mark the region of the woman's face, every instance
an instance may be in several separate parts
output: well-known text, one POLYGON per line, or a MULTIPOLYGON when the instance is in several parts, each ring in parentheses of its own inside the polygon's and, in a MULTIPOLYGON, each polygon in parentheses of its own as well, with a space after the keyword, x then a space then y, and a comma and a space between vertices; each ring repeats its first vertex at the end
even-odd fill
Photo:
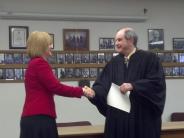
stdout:
POLYGON ((53 44, 52 44, 48 46, 48 50, 46 51, 45 56, 46 57, 52 56, 52 52, 53 44))

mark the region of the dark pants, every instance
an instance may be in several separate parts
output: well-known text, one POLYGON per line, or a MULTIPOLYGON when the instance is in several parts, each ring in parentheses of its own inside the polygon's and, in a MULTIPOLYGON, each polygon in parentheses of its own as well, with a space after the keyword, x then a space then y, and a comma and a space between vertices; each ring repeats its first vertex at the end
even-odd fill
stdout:
POLYGON ((20 127, 20 138, 59 138, 58 135, 56 123, 55 118, 50 117, 46 115, 33 115, 35 116, 23 117, 21 118, 20 127))

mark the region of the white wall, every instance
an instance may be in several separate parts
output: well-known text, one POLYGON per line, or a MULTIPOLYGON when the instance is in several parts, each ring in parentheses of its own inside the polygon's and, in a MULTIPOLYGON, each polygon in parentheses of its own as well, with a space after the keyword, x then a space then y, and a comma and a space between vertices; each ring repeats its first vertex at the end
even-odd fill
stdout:
MULTIPOLYGON (((142 0, 137 2, 137 0, 122 1, 118 0, 113 1, 109 0, 107 2, 104 0, 98 3, 98 1, 88 2, 81 0, 77 2, 66 1, 62 0, 62 5, 58 6, 60 4, 53 4, 49 5, 39 2, 35 3, 27 3, 31 6, 27 7, 26 3, 7 3, 0 1, 0 10, 5 10, 24 11, 39 10, 39 6, 43 6, 42 12, 47 8, 49 13, 55 9, 58 12, 73 14, 89 14, 95 15, 99 14, 104 15, 142 15, 143 8, 148 8, 148 20, 145 22, 136 23, 136 22, 78 22, 48 21, 40 21, 6 20, 0 20, 0 50, 7 50, 9 47, 8 30, 8 26, 15 25, 29 26, 30 32, 34 30, 47 31, 55 34, 55 50, 63 50, 62 29, 65 28, 74 28, 72 29, 82 28, 90 30, 90 50, 98 50, 98 41, 99 37, 113 37, 117 29, 126 26, 133 27, 137 32, 139 36, 138 48, 147 49, 147 28, 163 28, 165 35, 165 49, 168 50, 172 49, 172 37, 184 37, 184 26, 183 28, 184 20, 183 15, 184 11, 183 8, 184 2, 180 0, 171 1, 167 0, 160 1, 142 0), (23 4, 25 8, 20 8, 23 4), (59 11, 59 6, 62 9, 59 11), (80 11, 80 5, 82 6, 80 11)), ((0 83, 0 131, 1 129, 0 138, 8 138, 12 137, 17 138, 19 137, 19 125, 20 117, 24 100, 24 87, 23 83, 0 83)), ((86 98, 78 99, 65 98, 56 96, 55 99, 58 116, 57 121, 60 122, 88 120, 94 124, 104 124, 104 118, 100 115, 95 107, 89 103, 86 98)), ((171 113, 178 111, 184 111, 183 105, 184 89, 183 80, 172 79, 166 81, 167 85, 167 94, 166 105, 163 117, 163 121, 168 121, 171 113)), ((78 86, 77 82, 64 82, 67 84, 78 86)))

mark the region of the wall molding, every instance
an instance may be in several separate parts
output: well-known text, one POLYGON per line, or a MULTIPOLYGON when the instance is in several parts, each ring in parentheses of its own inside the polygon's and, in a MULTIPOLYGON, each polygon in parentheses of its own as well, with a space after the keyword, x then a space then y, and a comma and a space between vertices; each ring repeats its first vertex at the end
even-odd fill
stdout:
POLYGON ((6 12, 0 12, 0 19, 13 20, 37 20, 54 21, 83 21, 106 22, 144 22, 148 19, 147 18, 146 16, 110 16, 92 15, 68 15, 54 14, 36 13, 24 13, 6 12))

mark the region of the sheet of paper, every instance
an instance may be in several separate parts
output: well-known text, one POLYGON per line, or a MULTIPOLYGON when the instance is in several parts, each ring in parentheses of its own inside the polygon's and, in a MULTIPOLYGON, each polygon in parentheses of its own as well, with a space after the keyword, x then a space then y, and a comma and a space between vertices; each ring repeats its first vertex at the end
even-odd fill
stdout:
POLYGON ((131 105, 129 97, 130 92, 125 93, 127 94, 122 94, 120 91, 120 87, 117 85, 113 83, 112 82, 107 98, 107 104, 111 106, 127 112, 129 113, 130 111, 131 105))

